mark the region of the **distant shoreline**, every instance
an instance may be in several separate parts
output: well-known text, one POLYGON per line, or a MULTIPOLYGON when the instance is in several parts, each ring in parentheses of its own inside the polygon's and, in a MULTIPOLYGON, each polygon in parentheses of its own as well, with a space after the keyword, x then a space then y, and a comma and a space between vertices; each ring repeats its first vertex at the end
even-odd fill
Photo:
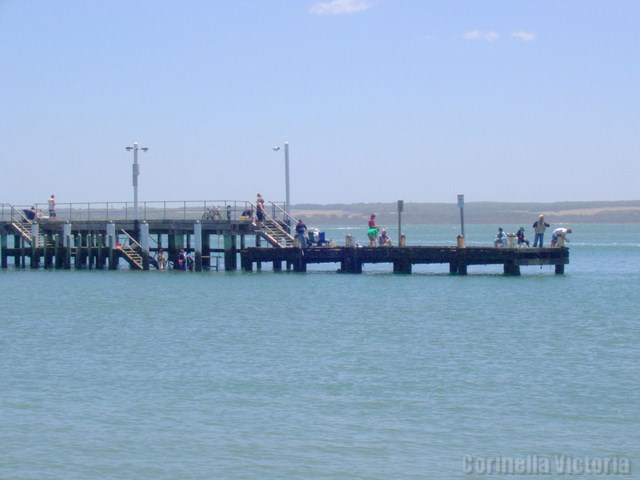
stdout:
MULTIPOLYGON (((640 200, 632 201, 595 201, 539 203, 493 202, 467 202, 464 208, 465 224, 505 224, 509 223, 531 225, 542 213, 550 223, 557 224, 585 223, 604 224, 640 224, 640 200)), ((303 218, 306 223, 337 225, 366 224, 371 213, 375 213, 379 224, 391 225, 397 223, 397 203, 365 203, 320 205, 322 204, 302 204, 292 205, 292 215, 297 218, 303 218)), ((414 224, 430 224, 437 225, 460 223, 460 211, 456 203, 417 203, 405 202, 402 217, 403 223, 414 224)))

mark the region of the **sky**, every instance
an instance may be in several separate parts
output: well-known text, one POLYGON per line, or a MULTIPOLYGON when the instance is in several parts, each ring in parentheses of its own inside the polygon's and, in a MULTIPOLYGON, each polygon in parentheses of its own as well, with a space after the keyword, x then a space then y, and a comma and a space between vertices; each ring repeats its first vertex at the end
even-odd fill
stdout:
POLYGON ((286 195, 284 141, 289 143, 291 202, 320 204, 393 201, 455 203, 459 193, 468 201, 539 202, 640 199, 640 43, 638 36, 640 1, 544 0, 174 0, 0 0, 0 164, 2 168, 1 202, 16 204, 44 203, 53 192, 59 203, 133 201, 132 154, 124 149, 136 142, 149 151, 139 153, 139 201, 182 200, 253 200, 259 191, 267 200, 282 201, 286 195))

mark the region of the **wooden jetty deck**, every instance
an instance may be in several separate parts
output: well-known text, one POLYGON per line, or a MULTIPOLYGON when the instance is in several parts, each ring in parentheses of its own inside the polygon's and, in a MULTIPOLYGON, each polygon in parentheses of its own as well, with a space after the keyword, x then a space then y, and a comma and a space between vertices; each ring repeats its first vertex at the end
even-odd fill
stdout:
POLYGON ((177 266, 181 250, 194 257, 193 269, 199 271, 218 269, 222 260, 225 271, 237 270, 239 256, 241 268, 246 271, 261 267, 262 263, 271 263, 275 272, 284 269, 305 272, 309 264, 339 264, 338 271, 348 273, 362 273, 364 264, 391 263, 394 273, 411 273, 415 264, 448 264, 450 274, 466 275, 471 265, 502 265, 506 275, 521 275, 520 267, 531 265, 554 265, 556 274, 562 274, 569 261, 569 249, 564 247, 546 248, 511 248, 448 246, 408 246, 392 247, 328 246, 296 247, 288 226, 296 219, 283 217, 284 210, 274 205, 262 224, 241 214, 252 205, 248 202, 222 204, 213 218, 202 214, 202 205, 191 211, 184 207, 178 210, 163 209, 161 218, 153 218, 161 209, 153 211, 142 221, 116 216, 111 209, 99 218, 95 210, 70 208, 67 217, 45 220, 29 219, 25 210, 4 203, 0 209, 0 268, 8 268, 10 258, 15 268, 92 269, 118 269, 122 259, 132 269, 151 270, 160 248, 167 254, 166 260, 177 266))
POLYGON ((392 263, 394 273, 411 273, 413 265, 424 264, 449 264, 449 272, 453 274, 466 275, 470 265, 488 265, 492 264, 503 265, 505 275, 520 275, 520 267, 531 265, 555 265, 555 274, 563 274, 565 265, 569 263, 569 248, 519 248, 420 246, 392 247, 381 246, 379 247, 318 247, 281 249, 263 248, 246 248, 240 252, 242 268, 246 271, 252 271, 253 265, 272 261, 274 270, 281 270, 283 261, 293 267, 294 271, 305 272, 308 264, 335 263, 340 265, 339 271, 346 273, 362 273, 364 264, 383 263, 392 263))

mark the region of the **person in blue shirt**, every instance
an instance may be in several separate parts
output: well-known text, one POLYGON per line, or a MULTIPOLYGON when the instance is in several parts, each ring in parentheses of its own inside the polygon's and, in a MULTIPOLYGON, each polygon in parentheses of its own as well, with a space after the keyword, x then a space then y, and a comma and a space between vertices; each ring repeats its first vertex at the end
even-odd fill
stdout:
POLYGON ((304 223, 302 219, 299 219, 297 224, 296 225, 295 229, 297 238, 299 239, 301 247, 305 247, 307 243, 306 240, 306 235, 307 227, 304 223))

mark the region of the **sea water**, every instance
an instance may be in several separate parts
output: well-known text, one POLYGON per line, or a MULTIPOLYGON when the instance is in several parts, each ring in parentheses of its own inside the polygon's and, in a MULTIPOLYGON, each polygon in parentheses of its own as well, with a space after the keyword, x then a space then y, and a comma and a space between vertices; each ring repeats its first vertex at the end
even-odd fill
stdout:
MULTIPOLYGON (((263 271, 241 272, 34 271, 9 269, 0 272, 0 479, 439 479, 558 476, 566 472, 586 478, 604 475, 640 476, 640 324, 640 225, 574 225, 566 275, 554 275, 553 266, 524 266, 520 277, 503 276, 501 266, 471 266, 468 276, 448 275, 448 266, 415 267, 413 275, 393 275, 391 265, 367 265, 363 275, 335 274, 336 266, 317 266, 304 273, 263 271)), ((406 226, 407 244, 455 244, 459 226, 406 226)), ((467 244, 491 244, 495 233, 491 226, 467 226, 467 244)), ((327 236, 342 242, 347 233, 366 241, 364 229, 326 228, 327 236)))

